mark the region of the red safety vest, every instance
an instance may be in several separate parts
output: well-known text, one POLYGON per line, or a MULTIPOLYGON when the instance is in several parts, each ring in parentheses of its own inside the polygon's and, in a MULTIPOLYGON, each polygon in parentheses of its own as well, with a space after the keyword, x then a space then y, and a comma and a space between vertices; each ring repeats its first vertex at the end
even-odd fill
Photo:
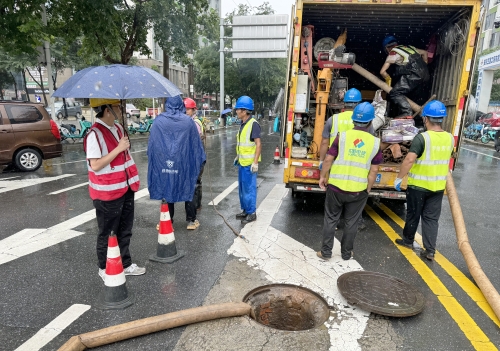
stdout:
MULTIPOLYGON (((87 162, 89 179, 89 187, 90 197, 94 200, 111 201, 119 198, 125 194, 129 187, 135 192, 138 191, 140 184, 138 172, 136 165, 129 152, 127 151, 120 154, 108 165, 96 173, 90 166, 90 162, 87 162)), ((87 135, 84 140, 84 145, 85 151, 87 138, 91 131, 95 133, 100 147, 102 156, 106 155, 118 146, 118 142, 109 129, 99 123, 95 123, 87 135)), ((115 123, 120 140, 123 137, 124 131, 122 126, 115 123)))

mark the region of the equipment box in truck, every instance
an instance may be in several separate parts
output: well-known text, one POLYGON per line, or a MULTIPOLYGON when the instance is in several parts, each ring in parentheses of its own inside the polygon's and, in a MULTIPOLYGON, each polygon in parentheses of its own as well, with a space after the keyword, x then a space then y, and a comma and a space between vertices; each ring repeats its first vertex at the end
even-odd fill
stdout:
MULTIPOLYGON (((322 140, 321 136, 326 119, 341 111, 343 106, 343 93, 350 88, 361 90, 363 101, 371 102, 377 90, 382 89, 387 92, 390 88, 380 78, 379 73, 387 56, 381 43, 387 35, 396 36, 399 44, 410 45, 428 52, 428 67, 431 79, 427 84, 419 87, 420 96, 408 96, 415 112, 433 95, 447 106, 447 116, 443 128, 454 135, 457 149, 463 111, 467 103, 472 71, 472 64, 478 37, 481 0, 454 1, 428 0, 342 0, 304 1, 298 0, 295 5, 291 33, 287 93, 282 123, 285 127, 282 147, 285 157, 284 181, 287 187, 299 192, 321 192, 319 185, 319 148, 322 140), (336 44, 344 44, 345 50, 339 55, 333 49, 336 44)), ((404 192, 396 192, 392 186, 401 165, 396 163, 385 163, 380 165, 376 182, 370 195, 385 198, 405 198, 404 192)), ((407 178, 401 188, 406 189, 407 178)), ((454 163, 454 159, 450 159, 450 168, 454 163)), ((389 112, 386 121, 393 117, 389 112)))

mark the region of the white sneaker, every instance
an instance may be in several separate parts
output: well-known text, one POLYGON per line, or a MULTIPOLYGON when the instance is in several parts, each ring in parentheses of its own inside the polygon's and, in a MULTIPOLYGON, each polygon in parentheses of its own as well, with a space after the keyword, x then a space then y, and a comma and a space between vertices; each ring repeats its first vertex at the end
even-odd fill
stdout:
POLYGON ((100 277, 101 277, 104 282, 105 280, 105 269, 100 269, 99 267, 99 271, 98 273, 100 277))
POLYGON ((145 267, 138 267, 137 264, 134 263, 132 264, 124 270, 124 274, 127 275, 142 275, 146 273, 146 271, 145 267))

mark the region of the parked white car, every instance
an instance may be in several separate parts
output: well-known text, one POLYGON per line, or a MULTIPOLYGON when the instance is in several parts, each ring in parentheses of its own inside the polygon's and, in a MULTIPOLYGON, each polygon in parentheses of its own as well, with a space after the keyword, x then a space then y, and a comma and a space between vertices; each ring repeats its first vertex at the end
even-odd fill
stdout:
POLYGON ((132 116, 140 117, 140 110, 136 108, 133 104, 126 104, 126 114, 127 118, 130 118, 132 116))

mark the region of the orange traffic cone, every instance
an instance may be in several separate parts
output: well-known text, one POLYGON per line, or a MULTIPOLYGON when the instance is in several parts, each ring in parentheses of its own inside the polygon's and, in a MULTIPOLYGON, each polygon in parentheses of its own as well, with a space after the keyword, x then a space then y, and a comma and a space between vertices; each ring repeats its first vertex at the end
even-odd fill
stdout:
POLYGON ((100 294, 97 307, 101 309, 123 309, 130 306, 134 303, 134 298, 132 294, 129 294, 126 285, 126 280, 122 263, 120 252, 116 235, 112 231, 108 239, 108 245, 106 266, 104 283, 105 281, 105 290, 100 294))
POLYGON ((184 251, 176 249, 175 238, 171 220, 168 207, 168 203, 164 199, 162 200, 158 238, 157 253, 150 256, 150 260, 163 263, 172 263, 183 257, 186 253, 184 251))
POLYGON ((277 146, 275 150, 274 157, 273 165, 274 164, 280 164, 280 156, 279 147, 277 146))

